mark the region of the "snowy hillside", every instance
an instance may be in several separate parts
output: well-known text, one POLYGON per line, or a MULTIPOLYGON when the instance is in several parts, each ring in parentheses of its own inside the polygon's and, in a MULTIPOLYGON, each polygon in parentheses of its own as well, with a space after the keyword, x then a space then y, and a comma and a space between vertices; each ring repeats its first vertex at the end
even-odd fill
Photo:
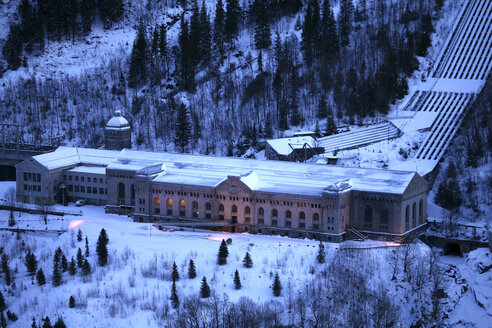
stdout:
MULTIPOLYGON (((8 266, 10 281, 8 285, 4 268, 0 283, 7 310, 19 317, 17 321, 8 321, 8 327, 25 327, 48 316, 52 323, 60 316, 68 327, 97 327, 104 325, 115 327, 190 327, 195 320, 205 327, 214 326, 215 319, 231 327, 246 326, 292 326, 381 327, 408 327, 412 324, 423 327, 444 326, 458 322, 464 325, 474 324, 478 327, 487 327, 487 293, 478 289, 471 278, 479 270, 490 265, 491 255, 485 249, 470 253, 471 266, 454 257, 442 257, 420 242, 404 246, 380 242, 346 242, 339 244, 324 243, 325 263, 318 263, 319 243, 311 240, 291 239, 286 237, 168 229, 161 230, 149 224, 134 223, 126 217, 105 214, 102 207, 84 206, 67 209, 84 211, 82 216, 48 216, 46 225, 41 216, 15 212, 16 228, 40 230, 18 234, 2 230, 2 267, 8 266), (90 266, 90 274, 75 266, 75 273, 61 272, 61 285, 54 287, 54 252, 59 247, 69 262, 77 257, 78 247, 90 266), (96 250, 97 238, 102 227, 107 231, 109 260, 106 266, 100 267, 96 250), (39 286, 39 279, 30 276, 24 263, 30 251, 38 261, 37 268, 44 271, 46 283, 39 286), (228 247, 227 265, 217 265, 217 256, 221 240, 230 238, 233 242, 228 247), (174 310, 171 300, 173 261, 177 264, 179 279, 175 282, 180 307, 174 310), (204 276, 212 290, 210 298, 200 298, 200 290, 204 276), (280 297, 273 296, 272 283, 277 272, 282 287, 280 297), (188 275, 190 259, 194 261, 197 276, 191 280, 188 275), (244 267, 243 261, 247 251, 253 263, 251 268, 244 267), (234 273, 238 269, 241 288, 235 290, 234 273), (84 240, 88 236, 89 256, 85 256, 86 246, 84 240), (74 298, 74 308, 69 307, 70 295, 74 298), (474 291, 480 302, 479 306, 472 298, 474 291), (59 236, 51 230, 67 231, 59 236), (79 229, 82 233, 81 242, 77 241, 79 229), (472 310, 475 316, 466 316, 472 310)), ((490 280, 491 270, 479 277, 482 281, 490 280)), ((0 228, 8 228, 7 219, 0 222, 0 228)), ((2 219, 9 217, 8 211, 0 211, 2 219)), ((3 191, 10 183, 2 183, 3 191)))

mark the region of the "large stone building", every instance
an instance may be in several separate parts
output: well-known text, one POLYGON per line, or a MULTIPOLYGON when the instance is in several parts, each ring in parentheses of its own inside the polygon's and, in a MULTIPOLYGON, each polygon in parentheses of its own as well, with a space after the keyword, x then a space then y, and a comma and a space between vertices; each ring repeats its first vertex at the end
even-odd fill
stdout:
POLYGON ((135 221, 148 222, 172 221, 222 224, 223 229, 241 232, 276 234, 336 241, 345 239, 347 234, 361 232, 366 236, 395 240, 411 238, 426 226, 428 187, 426 181, 415 172, 340 167, 336 166, 194 155, 146 152, 127 149, 119 151, 61 147, 53 152, 33 157, 17 166, 17 200, 24 202, 43 204, 64 203, 81 199, 93 204, 105 204, 108 212, 131 215, 135 221))

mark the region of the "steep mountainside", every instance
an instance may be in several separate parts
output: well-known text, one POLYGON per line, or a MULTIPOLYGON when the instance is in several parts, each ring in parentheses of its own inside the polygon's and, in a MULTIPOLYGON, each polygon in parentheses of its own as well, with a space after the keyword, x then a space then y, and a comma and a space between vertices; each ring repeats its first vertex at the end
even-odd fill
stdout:
POLYGON ((213 1, 195 2, 157 1, 142 2, 109 0, 72 0, 57 6, 57 1, 23 1, 11 1, 0 5, 8 20, 3 21, 6 39, 1 45, 4 58, 1 97, 1 120, 8 122, 19 122, 24 125, 24 140, 38 142, 61 134, 66 144, 97 147, 102 146, 102 128, 115 109, 121 109, 134 126, 134 146, 160 150, 181 150, 205 153, 242 155, 249 147, 259 151, 262 138, 282 135, 287 131, 299 129, 316 129, 322 134, 334 120, 337 125, 379 119, 392 105, 407 94, 407 82, 427 54, 436 21, 450 26, 445 17, 453 17, 460 4, 457 0, 382 1, 348 0, 297 0, 213 1), (108 7, 122 9, 120 14, 108 13, 108 7))

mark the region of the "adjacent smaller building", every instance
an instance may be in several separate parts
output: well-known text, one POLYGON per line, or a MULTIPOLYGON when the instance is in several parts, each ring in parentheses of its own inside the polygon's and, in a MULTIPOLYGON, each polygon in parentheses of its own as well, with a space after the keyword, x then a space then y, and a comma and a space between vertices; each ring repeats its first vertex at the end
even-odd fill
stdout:
POLYGON ((108 122, 106 126, 104 131, 105 139, 105 148, 109 150, 121 150, 125 148, 131 148, 131 127, 129 123, 122 115, 120 110, 116 110, 114 115, 108 122))

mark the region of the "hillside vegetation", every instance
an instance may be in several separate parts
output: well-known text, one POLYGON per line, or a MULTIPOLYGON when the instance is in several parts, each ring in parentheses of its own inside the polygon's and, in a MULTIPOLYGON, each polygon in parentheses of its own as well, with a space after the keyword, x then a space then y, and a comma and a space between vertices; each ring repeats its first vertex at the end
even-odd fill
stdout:
POLYGON ((259 150, 261 138, 280 136, 289 129, 314 128, 322 135, 328 126, 357 122, 386 114, 391 104, 405 96, 408 88, 407 80, 419 66, 418 56, 425 56, 434 30, 433 23, 439 17, 443 0, 396 1, 378 0, 310 0, 198 1, 150 1, 146 3, 112 0, 35 1, 23 0, 10 16, 8 36, 2 45, 4 76, 2 88, 1 121, 23 123, 23 140, 39 142, 61 134, 66 144, 101 147, 104 124, 116 109, 121 109, 134 126, 134 144, 148 149, 186 151, 220 154, 241 155, 250 147, 259 150), (100 42, 101 57, 84 59, 85 69, 51 75, 35 73, 48 51, 63 57, 55 65, 61 66, 80 54, 64 52, 64 44, 89 47, 100 42), (109 35, 118 35, 127 44, 108 52, 100 40, 100 30, 109 35))

